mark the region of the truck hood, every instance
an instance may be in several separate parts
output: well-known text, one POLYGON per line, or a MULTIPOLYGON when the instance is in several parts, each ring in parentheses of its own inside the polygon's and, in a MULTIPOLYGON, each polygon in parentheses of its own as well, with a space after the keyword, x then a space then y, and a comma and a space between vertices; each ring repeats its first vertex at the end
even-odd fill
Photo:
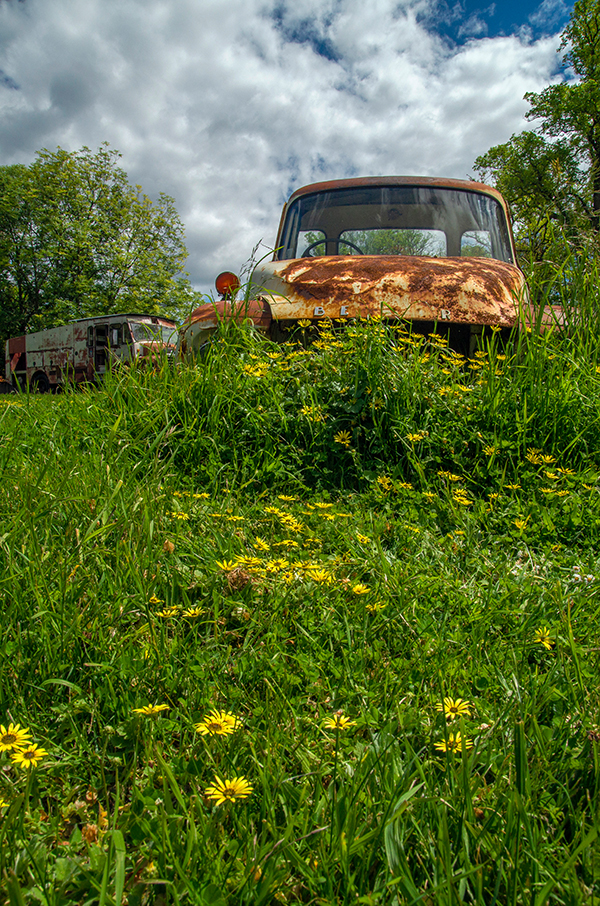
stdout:
POLYGON ((519 306, 527 301, 524 274, 515 265, 487 258, 463 257, 385 256, 349 255, 345 256, 326 256, 260 263, 252 275, 252 295, 267 300, 274 320, 352 317, 381 316, 430 321, 443 320, 452 323, 511 326, 518 320, 519 306))

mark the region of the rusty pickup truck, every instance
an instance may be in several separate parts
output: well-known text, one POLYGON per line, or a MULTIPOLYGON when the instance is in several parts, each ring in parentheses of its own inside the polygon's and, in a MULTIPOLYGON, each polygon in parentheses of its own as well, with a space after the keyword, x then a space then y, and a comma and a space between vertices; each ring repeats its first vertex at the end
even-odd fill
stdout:
POLYGON ((341 320, 373 316, 405 321, 415 333, 430 333, 434 330, 447 336, 452 347, 468 355, 477 347, 486 328, 494 326, 508 335, 528 307, 525 279, 517 264, 508 208, 500 193, 492 187, 472 181, 436 178, 391 176, 348 179, 311 184, 295 191, 284 207, 272 259, 258 264, 241 301, 237 298, 240 280, 229 271, 216 278, 221 299, 195 309, 180 330, 181 352, 199 352, 227 318, 248 322, 273 340, 289 339, 289 330, 300 321, 341 320))
POLYGON ((177 327, 175 321, 167 318, 136 314, 113 314, 77 320, 64 325, 12 338, 6 341, 5 356, 6 380, 3 385, 23 390, 28 386, 41 393, 59 389, 67 382, 97 382, 111 366, 137 361, 143 362, 161 352, 174 355, 177 342, 177 327))

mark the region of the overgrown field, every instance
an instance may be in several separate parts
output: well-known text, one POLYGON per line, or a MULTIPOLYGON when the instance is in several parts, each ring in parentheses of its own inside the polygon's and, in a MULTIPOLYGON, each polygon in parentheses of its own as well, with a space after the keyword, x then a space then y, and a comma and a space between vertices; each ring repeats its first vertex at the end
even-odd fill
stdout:
POLYGON ((450 352, 439 337, 418 338, 376 322, 324 327, 316 343, 303 344, 302 330, 285 346, 273 346, 243 331, 231 331, 195 365, 111 375, 103 388, 52 397, 0 396, 0 546, 3 613, 0 670, 0 878, 3 900, 12 904, 430 904, 592 904, 599 896, 600 689, 599 684, 600 350, 593 339, 523 336, 515 348, 501 349, 496 333, 470 362, 450 352))

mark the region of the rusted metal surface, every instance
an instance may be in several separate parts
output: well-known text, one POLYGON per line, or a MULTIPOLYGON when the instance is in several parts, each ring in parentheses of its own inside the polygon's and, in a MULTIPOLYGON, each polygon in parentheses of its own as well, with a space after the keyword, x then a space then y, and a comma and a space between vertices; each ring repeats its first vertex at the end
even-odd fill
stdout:
POLYGON ((222 323, 230 321, 240 324, 246 323, 251 324, 263 333, 268 333, 271 326, 272 316, 269 304, 264 299, 253 299, 247 302, 243 301, 235 302, 220 300, 203 305, 193 311, 180 329, 179 349, 181 354, 198 353, 208 342, 222 323))
POLYGON ((345 256, 296 259, 265 263, 253 274, 253 288, 268 301, 274 319, 354 318, 372 316, 483 325, 513 326, 518 319, 519 305, 526 298, 523 273, 514 265, 486 258, 442 258, 399 256, 345 256))

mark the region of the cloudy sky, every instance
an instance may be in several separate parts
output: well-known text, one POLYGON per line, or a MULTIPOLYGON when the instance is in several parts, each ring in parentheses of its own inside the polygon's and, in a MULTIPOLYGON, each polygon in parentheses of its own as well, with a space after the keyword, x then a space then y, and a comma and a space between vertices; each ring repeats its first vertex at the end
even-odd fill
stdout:
POLYGON ((122 152, 125 171, 151 197, 162 191, 173 196, 186 229, 189 277, 200 290, 209 291, 220 269, 239 269, 257 241, 272 248, 282 203, 296 187, 318 180, 357 175, 411 174, 468 177, 475 157, 526 126, 524 94, 564 77, 556 47, 573 5, 565 0, 505 0, 480 4, 477 0, 39 0, 0 0, 0 164, 29 163, 40 148, 96 149, 103 140, 122 152))

